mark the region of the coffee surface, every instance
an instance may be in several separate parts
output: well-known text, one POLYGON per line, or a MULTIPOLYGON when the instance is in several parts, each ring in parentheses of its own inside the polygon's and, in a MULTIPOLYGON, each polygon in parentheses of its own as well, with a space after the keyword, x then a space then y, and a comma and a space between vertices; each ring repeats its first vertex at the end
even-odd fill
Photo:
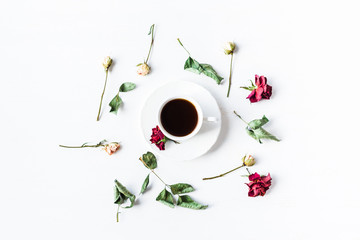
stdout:
POLYGON ((185 136, 189 134, 196 128, 198 121, 198 115, 195 107, 192 103, 187 100, 178 98, 180 99, 175 99, 170 101, 166 103, 161 112, 160 118, 162 125, 168 133, 172 134, 172 135, 180 137, 185 136))

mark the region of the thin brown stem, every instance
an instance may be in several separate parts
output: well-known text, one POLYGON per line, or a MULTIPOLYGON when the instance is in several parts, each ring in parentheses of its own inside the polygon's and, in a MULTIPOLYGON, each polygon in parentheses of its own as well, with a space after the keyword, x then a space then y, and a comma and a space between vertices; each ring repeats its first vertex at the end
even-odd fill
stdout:
POLYGON ((120 211, 119 213, 120 204, 118 204, 117 212, 116 217, 117 218, 117 222, 119 222, 119 215, 120 211))
POLYGON ((248 125, 248 123, 244 120, 242 119, 240 115, 235 112, 237 111, 234 111, 234 114, 239 117, 242 121, 248 125))
POLYGON ((222 174, 218 175, 213 177, 203 178, 203 180, 209 180, 225 176, 226 175, 246 165, 244 164, 242 164, 242 165, 231 170, 222 174))
POLYGON ((101 108, 104 94, 106 88, 108 75, 108 70, 106 70, 105 84, 104 85, 103 92, 102 92, 100 104, 98 113, 97 117, 97 121, 99 121, 100 117, 101 108))
POLYGON ((105 146, 103 145, 91 145, 77 146, 71 146, 59 145, 59 147, 68 148, 81 148, 90 147, 94 147, 95 148, 101 146, 105 146))
POLYGON ((184 49, 188 54, 190 57, 190 54, 188 50, 186 49, 178 37, 177 39, 179 43, 184 49))
POLYGON ((149 167, 141 157, 139 159, 150 171, 151 169, 151 171, 160 181, 164 183, 165 186, 170 186, 164 182, 155 172, 153 169, 149 168, 149 167))
POLYGON ((151 35, 151 42, 150 47, 145 63, 147 64, 150 54, 150 52, 151 52, 154 41, 154 28, 155 24, 153 24, 150 29, 152 37, 151 35))
POLYGON ((231 53, 231 58, 230 69, 229 80, 229 84, 228 88, 227 97, 229 97, 231 85, 232 71, 232 67, 233 63, 232 65, 233 61, 233 53, 231 53))

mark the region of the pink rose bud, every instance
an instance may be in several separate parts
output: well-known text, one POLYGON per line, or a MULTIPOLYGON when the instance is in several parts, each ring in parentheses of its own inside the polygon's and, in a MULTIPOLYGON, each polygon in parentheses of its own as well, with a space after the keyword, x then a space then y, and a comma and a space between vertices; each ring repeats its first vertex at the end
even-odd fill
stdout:
POLYGON ((138 65, 137 72, 138 75, 145 76, 145 75, 149 74, 150 70, 150 67, 145 63, 141 63, 143 64, 138 65))
POLYGON ((116 143, 110 143, 106 145, 105 144, 104 150, 110 155, 111 155, 120 149, 120 144, 116 143))
POLYGON ((253 166, 255 163, 256 162, 253 156, 251 155, 245 155, 243 158, 243 163, 247 166, 253 166))

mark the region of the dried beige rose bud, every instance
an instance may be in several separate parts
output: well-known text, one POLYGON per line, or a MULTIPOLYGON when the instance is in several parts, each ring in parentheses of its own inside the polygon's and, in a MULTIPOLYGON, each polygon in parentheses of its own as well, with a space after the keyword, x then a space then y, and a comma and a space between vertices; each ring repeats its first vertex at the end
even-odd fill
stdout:
POLYGON ((143 64, 138 65, 137 72, 138 75, 145 76, 145 75, 149 74, 150 70, 150 67, 145 63, 141 63, 143 64))
POLYGON ((104 150, 110 155, 111 155, 120 149, 120 144, 116 143, 110 143, 106 145, 105 144, 104 150))
POLYGON ((106 57, 105 58, 102 64, 106 72, 108 70, 112 63, 112 59, 108 56, 106 57))
POLYGON ((224 53, 227 55, 229 55, 233 53, 235 49, 235 44, 232 42, 227 42, 224 47, 224 53))

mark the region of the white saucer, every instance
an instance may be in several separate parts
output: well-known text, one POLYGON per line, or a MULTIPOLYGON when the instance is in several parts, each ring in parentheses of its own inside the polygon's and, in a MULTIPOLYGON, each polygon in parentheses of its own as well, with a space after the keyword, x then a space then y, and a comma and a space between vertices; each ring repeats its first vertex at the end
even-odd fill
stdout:
POLYGON ((178 81, 169 83, 155 90, 148 98, 145 103, 141 112, 141 129, 146 141, 152 148, 153 152, 169 159, 184 160, 188 160, 198 158, 207 152, 215 143, 219 135, 221 128, 221 113, 215 98, 203 87, 194 83, 186 81, 178 81), (214 117, 218 120, 215 122, 208 122, 204 121, 200 131, 192 138, 178 144, 171 141, 166 142, 165 146, 165 150, 161 151, 153 144, 151 144, 150 139, 152 132, 152 128, 155 128, 158 123, 158 114, 159 106, 167 99, 174 96, 190 96, 198 102, 202 109, 204 117, 214 117))

